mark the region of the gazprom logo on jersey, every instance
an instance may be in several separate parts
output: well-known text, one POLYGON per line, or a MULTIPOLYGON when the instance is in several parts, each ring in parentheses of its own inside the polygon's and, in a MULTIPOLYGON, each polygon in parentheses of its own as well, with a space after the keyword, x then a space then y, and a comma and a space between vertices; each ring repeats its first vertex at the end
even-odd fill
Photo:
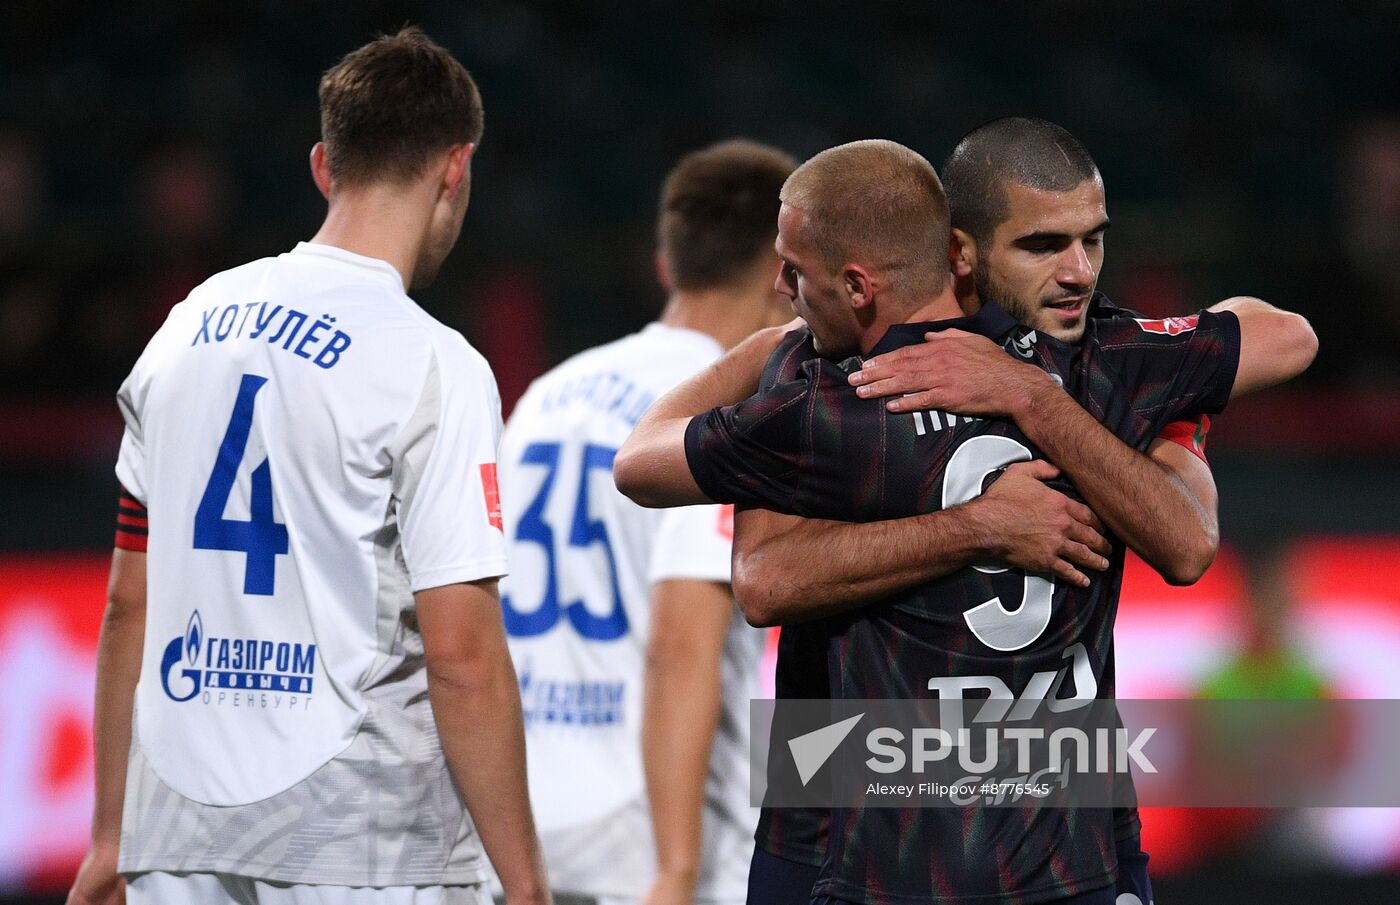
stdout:
MULTIPOLYGON (((264 707, 283 707, 282 695, 290 696, 285 705, 289 710, 312 695, 316 653, 316 645, 252 638, 232 638, 206 635, 199 611, 194 610, 183 635, 175 637, 167 644, 161 660, 160 673, 163 691, 172 701, 185 702, 203 694, 204 703, 224 703, 229 700, 228 692, 247 693, 246 706, 256 706, 262 693, 264 707), (265 700, 269 692, 276 700, 265 700)), ((235 695, 233 702, 237 705, 242 699, 235 695)))

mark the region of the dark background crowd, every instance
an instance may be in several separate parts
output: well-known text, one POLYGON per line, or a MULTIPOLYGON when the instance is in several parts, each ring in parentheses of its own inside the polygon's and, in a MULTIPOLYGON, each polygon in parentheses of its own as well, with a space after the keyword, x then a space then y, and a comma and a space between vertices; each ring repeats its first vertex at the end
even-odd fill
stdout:
POLYGON ((1235 405, 1217 421, 1208 447, 1221 489, 1223 535, 1254 562, 1266 562, 1293 537, 1310 533, 1400 535, 1400 67, 1400 2, 1071 3, 810 2, 323 2, 319 0, 88 3, 26 0, 4 5, 0 37, 0 467, 0 551, 100 550, 109 545, 115 483, 110 470, 121 428, 111 396, 167 310, 210 273, 286 249, 315 232, 323 207, 305 160, 318 135, 316 81, 343 52, 412 21, 456 53, 478 79, 486 105, 486 134, 475 161, 473 198, 461 241, 434 286, 416 295, 433 315, 462 330, 493 364, 508 408, 532 378, 567 355, 641 326, 664 301, 652 268, 654 208, 661 177, 681 153, 724 137, 751 136, 803 157, 843 141, 881 136, 906 143, 938 163, 963 132, 1002 114, 1040 115, 1070 128, 1095 155, 1105 180, 1112 226, 1101 287, 1118 303, 1157 316, 1186 313, 1232 295, 1254 295, 1309 316, 1321 340, 1317 364, 1294 384, 1235 405))
POLYGON ((1256 294, 1311 316, 1323 340, 1307 384, 1335 388, 1400 386, 1400 9, 1392 3, 1073 4, 807 3, 602 4, 172 3, 137 0, 103 7, 61 1, 9 5, 0 44, 0 365, 5 394, 110 394, 168 308, 210 272, 285 248, 313 232, 322 205, 303 164, 317 131, 315 84, 321 71, 364 37, 412 20, 460 54, 482 85, 488 120, 464 242, 437 286, 422 295, 434 312, 474 340, 531 360, 498 362, 508 394, 532 369, 647 320, 659 304, 650 266, 653 208, 660 178, 679 153, 724 136, 747 135, 804 155, 855 137, 887 137, 909 144, 938 163, 960 134, 996 115, 1031 112, 1065 124, 1089 146, 1104 172, 1114 227, 1103 286, 1121 302, 1154 313, 1180 313, 1232 294, 1256 294))

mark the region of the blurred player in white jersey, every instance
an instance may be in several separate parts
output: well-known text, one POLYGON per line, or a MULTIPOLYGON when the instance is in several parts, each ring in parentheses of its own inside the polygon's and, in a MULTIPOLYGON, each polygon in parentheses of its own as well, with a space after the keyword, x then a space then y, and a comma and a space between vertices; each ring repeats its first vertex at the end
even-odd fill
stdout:
POLYGON ((96 724, 98 782, 92 846, 69 898, 70 903, 119 903, 124 893, 134 903, 486 903, 487 853, 513 905, 550 901, 527 798, 521 713, 495 589, 506 563, 494 475, 501 409, 491 368, 464 339, 423 312, 405 292, 430 281, 457 238, 468 202, 471 159, 482 131, 481 99, 466 69, 418 30, 408 29, 359 48, 326 73, 320 87, 323 141, 311 151, 313 179, 330 204, 326 220, 310 243, 211 277, 172 310, 118 393, 126 429, 117 466, 123 497, 99 658, 96 724))
POLYGON ((748 805, 748 700, 756 695, 762 635, 742 622, 729 587, 733 511, 710 505, 664 512, 642 509, 615 490, 612 457, 650 403, 755 330, 791 319, 791 307, 772 287, 779 263, 773 249, 779 188, 797 163, 785 154, 751 142, 731 140, 688 155, 668 174, 659 206, 657 271, 670 296, 660 318, 638 333, 576 355, 533 383, 514 411, 501 444, 501 470, 513 572, 501 595, 510 645, 519 675, 527 732, 531 797, 556 893, 610 902, 647 902, 651 905, 744 901, 756 811, 748 805))

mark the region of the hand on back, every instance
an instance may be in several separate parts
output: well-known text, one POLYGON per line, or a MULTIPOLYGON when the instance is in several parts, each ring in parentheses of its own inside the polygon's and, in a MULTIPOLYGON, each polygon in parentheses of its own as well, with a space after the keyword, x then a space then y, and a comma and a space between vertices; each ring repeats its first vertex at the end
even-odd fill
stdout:
POLYGON ((1017 360, 985 336, 952 329, 926 334, 926 341, 884 353, 865 362, 861 370, 850 375, 849 380, 862 398, 891 397, 886 406, 891 412, 905 412, 932 409, 979 416, 1011 416, 1032 391, 1047 380, 1043 370, 1017 360))
POLYGON ((1057 477, 1060 471, 1048 462, 1037 460, 1013 464, 979 497, 967 504, 979 512, 989 539, 988 545, 999 559, 1012 566, 1086 587, 1090 583, 1087 572, 1106 570, 1112 548, 1104 533, 1106 529, 1090 508, 1044 483, 1057 477))

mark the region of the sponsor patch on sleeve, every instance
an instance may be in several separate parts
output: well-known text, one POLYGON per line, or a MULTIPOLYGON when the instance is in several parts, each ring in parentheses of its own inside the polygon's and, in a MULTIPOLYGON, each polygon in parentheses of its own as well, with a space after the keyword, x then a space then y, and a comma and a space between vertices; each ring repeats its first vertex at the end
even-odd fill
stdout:
POLYGON ((1135 320, 1144 332, 1166 335, 1176 335, 1196 329, 1198 322, 1198 315, 1191 315, 1152 320, 1137 318, 1135 320))
POLYGON ((480 465, 480 470, 488 523, 499 531, 503 531, 503 526, 497 477, 497 468, 496 463, 485 463, 480 465))

